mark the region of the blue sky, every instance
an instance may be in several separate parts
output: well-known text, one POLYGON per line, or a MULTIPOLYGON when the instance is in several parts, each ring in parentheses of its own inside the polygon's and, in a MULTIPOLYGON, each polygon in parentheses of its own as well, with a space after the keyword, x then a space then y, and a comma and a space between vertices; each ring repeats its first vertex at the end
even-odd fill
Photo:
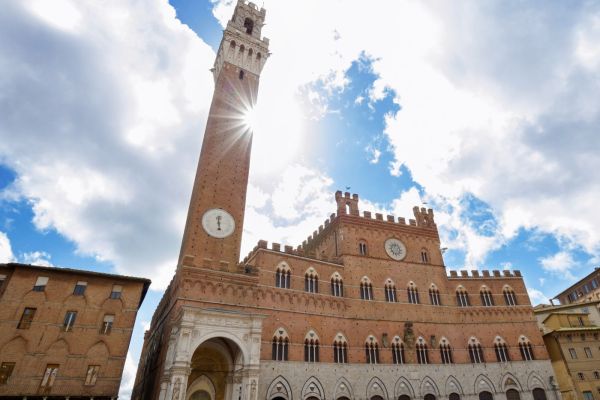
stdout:
MULTIPOLYGON (((268 22, 262 33, 271 39, 271 55, 262 74, 242 254, 251 249, 259 238, 296 246, 334 210, 333 192, 348 187, 361 198, 361 209, 410 217, 413 205, 434 207, 449 269, 518 269, 523 272, 534 304, 546 300, 600 264, 600 215, 597 211, 600 185, 596 172, 600 166, 600 5, 597 1, 540 5, 533 2, 463 2, 459 3, 378 1, 368 8, 361 2, 338 3, 307 0, 301 3, 279 0, 265 2, 268 22)), ((122 391, 128 395, 145 328, 174 270, 213 85, 210 71, 225 22, 232 12, 232 0, 158 0, 144 5, 124 0, 100 7, 71 0, 9 2, 0 18, 0 261, 15 261, 87 269, 150 277, 154 284, 138 316, 122 391)))

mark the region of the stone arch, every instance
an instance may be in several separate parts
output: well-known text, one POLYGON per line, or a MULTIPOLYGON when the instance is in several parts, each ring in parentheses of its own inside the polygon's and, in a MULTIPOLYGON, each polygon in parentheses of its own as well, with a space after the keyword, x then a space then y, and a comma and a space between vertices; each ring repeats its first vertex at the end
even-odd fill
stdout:
POLYGON ((408 379, 402 376, 397 380, 397 381, 395 385, 394 394, 394 398, 397 399, 401 396, 406 395, 413 399, 415 398, 415 394, 413 388, 408 379))
POLYGON ((502 376, 501 381, 500 387, 503 389, 501 390, 505 392, 509 389, 516 389, 520 392, 522 392, 522 387, 517 378, 512 374, 508 372, 502 376))
POLYGON ((108 348, 108 347, 104 341, 98 341, 93 345, 89 348, 86 354, 87 358, 94 359, 102 359, 107 358, 110 356, 110 352, 108 348))
POLYGON ((70 349, 69 345, 66 340, 62 339, 58 339, 50 345, 48 349, 46 351, 47 354, 51 356, 56 356, 70 354, 70 349))
POLYGON ((21 359, 27 352, 28 343, 26 339, 19 335, 13 338, 2 346, 0 349, 0 353, 3 358, 10 359, 21 359))
POLYGON ((241 339, 234 334, 228 331, 222 330, 217 330, 201 336, 191 344, 192 353, 200 347, 203 343, 208 341, 212 339, 217 339, 221 338, 230 340, 237 345, 241 353, 241 362, 248 362, 250 358, 248 350, 241 339))
POLYGON ((492 382, 487 376, 481 374, 479 375, 478 375, 474 382, 474 393, 479 393, 485 391, 492 393, 496 393, 495 387, 494 386, 492 382))
POLYGON ((315 376, 311 376, 305 383, 302 389, 301 394, 301 400, 305 400, 311 397, 314 397, 321 400, 325 400, 325 393, 321 384, 319 380, 315 376))
POLYGON ((386 387, 382 381, 377 377, 373 377, 367 385, 366 390, 366 399, 370 399, 374 397, 379 396, 385 400, 389 399, 386 387))
POLYGON ((421 397, 423 397, 428 394, 432 394, 436 396, 436 399, 440 394, 438 388, 434 380, 428 376, 427 376, 422 379, 420 386, 420 391, 421 397))
POLYGON ((214 385, 210 379, 205 375, 201 375, 188 385, 187 394, 186 396, 187 400, 192 400, 193 395, 198 392, 203 391, 209 394, 211 400, 216 400, 216 391, 214 385))
POLYGON ((293 400, 291 387, 289 383, 283 376, 279 375, 279 376, 275 378, 269 386, 267 391, 267 395, 266 400, 271 400, 277 398, 282 398, 286 400, 293 400))
POLYGON ((460 395, 464 395, 464 392, 460 383, 454 376, 450 375, 447 379, 445 385, 445 392, 446 396, 448 396, 452 393, 454 392, 459 394, 460 395))
POLYGON ((349 381, 345 377, 341 377, 336 383, 334 391, 334 395, 333 400, 336 400, 344 397, 350 399, 354 399, 353 389, 349 381))
POLYGON ((527 389, 531 391, 536 388, 540 388, 545 390, 548 388, 543 384, 544 380, 535 372, 531 372, 528 377, 527 382, 527 389))

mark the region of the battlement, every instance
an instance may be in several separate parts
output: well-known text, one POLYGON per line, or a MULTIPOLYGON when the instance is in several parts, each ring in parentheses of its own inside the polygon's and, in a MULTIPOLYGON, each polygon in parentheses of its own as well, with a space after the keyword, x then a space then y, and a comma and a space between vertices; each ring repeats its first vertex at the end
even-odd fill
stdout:
POLYGON ((281 253, 299 257, 311 259, 317 261, 327 262, 336 264, 341 265, 341 264, 338 260, 318 259, 315 257, 305 253, 303 245, 297 246, 295 249, 293 246, 287 245, 282 246, 280 243, 272 242, 270 248, 268 241, 264 240, 259 240, 257 244, 249 253, 243 260, 241 264, 244 265, 261 249, 268 250, 281 253))
POLYGON ((510 271, 512 270, 492 270, 490 275, 490 270, 481 270, 483 271, 475 270, 463 270, 459 271, 451 270, 447 276, 450 279, 459 279, 472 278, 476 279, 485 278, 487 279, 492 278, 522 278, 521 272, 518 270, 510 271))

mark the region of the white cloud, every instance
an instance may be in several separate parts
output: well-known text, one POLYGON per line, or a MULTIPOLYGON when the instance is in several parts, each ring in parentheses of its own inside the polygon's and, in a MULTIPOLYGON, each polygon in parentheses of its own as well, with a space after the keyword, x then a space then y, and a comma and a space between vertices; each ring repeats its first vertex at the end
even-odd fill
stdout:
POLYGON ((131 397, 131 393, 133 389, 134 384, 137 370, 137 364, 134 360, 131 352, 128 352, 126 358, 119 393, 119 397, 127 399, 131 397))
POLYGON ((27 264, 42 266, 53 266, 50 260, 52 256, 48 253, 43 251, 34 251, 32 252, 28 252, 20 255, 19 260, 21 262, 27 264))
POLYGON ((10 241, 8 237, 4 232, 0 232, 0 263, 6 263, 14 261, 14 257, 10 241))
POLYGON ((546 257, 540 258, 540 263, 543 269, 555 275, 560 276, 566 277, 567 279, 574 280, 575 278, 571 271, 577 264, 572 255, 572 254, 566 251, 562 251, 546 257))
POLYGON ((530 286, 528 286, 527 291, 532 304, 534 306, 538 304, 543 303, 547 304, 550 302, 549 297, 539 290, 534 288, 530 286))
POLYGON ((115 264, 116 272, 153 277, 153 289, 162 288, 169 282, 174 269, 213 84, 210 71, 215 55, 212 49, 176 19, 174 10, 165 2, 140 3, 131 0, 99 4, 62 0, 51 4, 11 2, 3 7, 0 23, 0 71, 0 156, 17 174, 17 179, 4 195, 28 200, 33 205, 35 226, 42 230, 54 229, 76 243, 78 252, 92 255, 115 264))

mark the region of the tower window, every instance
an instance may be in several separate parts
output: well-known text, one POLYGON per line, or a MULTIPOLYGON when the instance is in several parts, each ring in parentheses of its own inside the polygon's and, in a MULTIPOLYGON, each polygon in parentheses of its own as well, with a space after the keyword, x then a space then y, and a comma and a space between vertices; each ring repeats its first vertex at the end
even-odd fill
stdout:
POLYGON ((244 79, 244 70, 240 70, 239 73, 239 79, 242 80, 244 79))
POLYGON ((367 255, 367 243, 364 241, 360 241, 359 244, 359 254, 362 255, 367 255))
POLYGON ((426 264, 429 263, 429 258, 427 250, 423 249, 422 251, 421 249, 421 259, 422 263, 426 264))
POLYGON ((246 31, 247 34, 252 35, 254 26, 254 22, 252 19, 248 18, 247 17, 244 21, 244 27, 246 31))

